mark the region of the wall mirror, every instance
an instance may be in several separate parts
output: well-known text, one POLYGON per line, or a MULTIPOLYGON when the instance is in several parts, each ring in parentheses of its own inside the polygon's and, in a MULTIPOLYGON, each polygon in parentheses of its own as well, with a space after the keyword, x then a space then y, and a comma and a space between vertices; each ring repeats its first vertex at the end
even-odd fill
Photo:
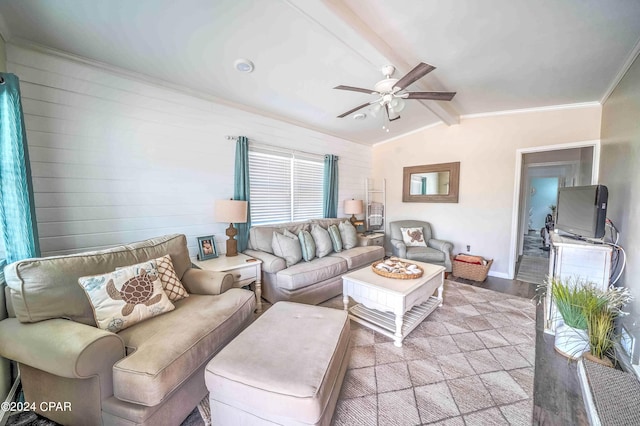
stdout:
POLYGON ((403 172, 403 202, 425 202, 454 203, 458 203, 459 178, 460 162, 404 167, 403 172))

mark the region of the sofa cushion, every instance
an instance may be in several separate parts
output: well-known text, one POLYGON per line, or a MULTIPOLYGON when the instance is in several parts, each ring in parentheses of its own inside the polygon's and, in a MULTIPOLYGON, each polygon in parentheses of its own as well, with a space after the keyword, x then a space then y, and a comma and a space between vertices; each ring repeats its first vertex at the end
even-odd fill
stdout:
POLYGON ((407 247, 407 257, 413 260, 422 261, 427 263, 436 262, 445 262, 445 254, 441 251, 428 247, 407 247))
POLYGON ((328 256, 333 257, 337 257, 345 260, 349 270, 359 268, 372 263, 383 258, 385 253, 383 247, 377 246, 363 246, 361 247, 355 247, 351 249, 342 251, 338 253, 333 253, 328 256))
POLYGON ((299 263, 281 271, 276 274, 276 281, 278 287, 291 291, 306 287, 312 284, 343 274, 347 271, 347 264, 345 260, 340 258, 329 256, 313 259, 312 261, 299 263))
POLYGON ((86 295, 78 281, 80 277, 107 273, 113 271, 118 267, 130 265, 159 257, 168 253, 171 257, 177 276, 181 279, 187 269, 191 266, 185 235, 168 235, 140 242, 98 251, 42 258, 27 259, 12 263, 5 268, 5 281, 11 289, 11 301, 16 317, 22 323, 35 322, 55 318, 64 318, 90 325, 96 326, 92 308, 86 295))
POLYGON ((347 250, 357 246, 358 242, 357 233, 355 227, 348 221, 342 221, 338 226, 340 234, 344 249, 347 250))
POLYGON ((330 236, 327 230, 318 225, 313 225, 311 229, 311 233, 314 239, 316 246, 316 255, 321 258, 327 255, 333 251, 333 244, 330 236))
POLYGON ((297 237, 292 238, 274 231, 272 237, 272 243, 273 253, 277 256, 285 259, 287 267, 297 264, 302 258, 302 253, 299 241, 297 237))
POLYGON ((332 242, 333 250, 333 251, 338 252, 342 251, 343 245, 339 230, 337 226, 338 225, 330 225, 328 229, 329 234, 332 242))
POLYGON ((124 340, 128 355, 113 366, 114 396, 120 400, 148 406, 154 406, 162 402, 194 372, 205 364, 225 345, 242 330, 252 317, 255 306, 255 297, 252 292, 241 289, 231 289, 218 296, 202 295, 193 294, 188 298, 176 302, 174 311, 141 323, 122 331, 118 335, 124 340))
POLYGON ((78 282, 85 291, 94 311, 95 320, 98 327, 115 333, 154 316, 171 311, 174 307, 163 290, 161 282, 154 262, 144 262, 144 263, 128 267, 106 274, 79 278, 78 282))
POLYGON ((302 252, 302 256, 305 261, 310 261, 315 257, 316 253, 316 246, 313 237, 308 231, 304 230, 297 235, 299 240, 302 252))

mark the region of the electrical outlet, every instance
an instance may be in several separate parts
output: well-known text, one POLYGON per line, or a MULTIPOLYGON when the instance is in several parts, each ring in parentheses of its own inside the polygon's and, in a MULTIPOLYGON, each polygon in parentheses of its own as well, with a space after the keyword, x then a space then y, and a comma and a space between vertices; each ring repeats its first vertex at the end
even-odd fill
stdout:
POLYGON ((470 245, 468 245, 466 246, 467 252, 470 252, 470 245))

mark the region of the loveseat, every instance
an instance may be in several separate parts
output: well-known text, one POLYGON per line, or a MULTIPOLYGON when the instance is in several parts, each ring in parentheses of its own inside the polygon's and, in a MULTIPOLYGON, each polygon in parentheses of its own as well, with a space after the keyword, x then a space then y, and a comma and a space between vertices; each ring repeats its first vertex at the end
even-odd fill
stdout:
POLYGON ((273 243, 274 233, 283 234, 285 230, 296 236, 302 231, 312 232, 314 225, 326 230, 332 225, 348 222, 348 219, 329 218, 269 225, 254 226, 250 228, 248 245, 248 249, 244 253, 252 257, 262 260, 262 297, 271 303, 275 303, 279 301, 290 301, 311 304, 318 304, 342 293, 342 275, 354 270, 369 266, 372 263, 384 257, 384 248, 379 246, 364 246, 360 239, 357 246, 338 251, 332 250, 326 255, 321 257, 314 256, 310 261, 302 260, 288 267, 286 258, 274 254, 273 243))
MULTIPOLYGON (((35 411, 63 425, 129 424, 179 425, 207 393, 204 378, 204 368, 210 359, 252 321, 255 304, 254 294, 246 290, 233 288, 233 277, 229 274, 200 270, 191 266, 185 235, 170 235, 137 243, 86 253, 18 261, 5 268, 8 318, 0 321, 0 355, 19 362, 25 401, 34 402, 35 411), (117 268, 137 264, 169 254, 177 277, 189 296, 173 302, 175 309, 156 315, 116 332, 96 328, 96 308, 79 282, 80 277, 111 273, 117 268), (43 403, 59 402, 70 410, 47 410, 43 403)), ((128 307, 127 311, 141 312, 142 306, 128 307)), ((155 287, 155 291, 163 292, 163 287, 155 287)))

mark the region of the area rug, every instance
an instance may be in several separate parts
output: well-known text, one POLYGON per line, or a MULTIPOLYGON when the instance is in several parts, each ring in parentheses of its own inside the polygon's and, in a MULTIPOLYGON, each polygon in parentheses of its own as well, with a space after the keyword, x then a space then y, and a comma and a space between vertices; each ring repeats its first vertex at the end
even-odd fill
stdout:
POLYGON ((520 262, 516 279, 521 281, 538 284, 542 284, 549 273, 549 259, 545 258, 523 255, 520 262))
MULTIPOLYGON (((433 423, 451 425, 531 425, 535 348, 535 304, 530 300, 446 280, 444 294, 444 305, 433 313, 405 339, 402 348, 397 348, 389 338, 352 322, 352 355, 333 419, 333 425, 412 425, 433 423)), ((343 310, 340 295, 321 305, 343 310)))
MULTIPOLYGON (((444 291, 444 305, 436 310, 405 339, 401 348, 397 348, 389 338, 352 322, 352 354, 333 419, 333 425, 412 425, 421 424, 466 425, 531 425, 535 348, 535 304, 530 300, 447 280, 444 291)), ((181 426, 202 426, 210 424, 208 396, 189 415, 181 426)), ((31 412, 33 418, 25 418, 25 412, 21 418, 10 418, 9 425, 56 425, 52 422, 35 423, 43 419, 31 412)), ((342 297, 338 296, 321 305, 343 310, 342 297)))

